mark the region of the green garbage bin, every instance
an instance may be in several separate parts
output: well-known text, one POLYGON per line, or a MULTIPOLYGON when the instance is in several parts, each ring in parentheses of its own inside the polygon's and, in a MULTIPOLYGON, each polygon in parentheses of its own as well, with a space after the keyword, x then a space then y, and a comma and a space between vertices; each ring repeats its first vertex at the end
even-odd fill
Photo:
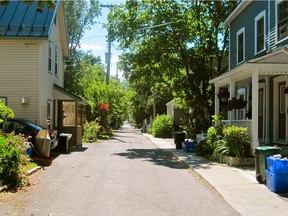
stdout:
POLYGON ((265 171, 267 167, 267 165, 266 158, 273 155, 282 153, 281 152, 281 148, 274 146, 263 146, 255 148, 255 166, 256 178, 259 183, 265 183, 266 179, 266 175, 265 171))
POLYGON ((174 137, 174 142, 176 146, 176 149, 182 149, 182 142, 186 141, 185 140, 185 132, 179 131, 180 132, 175 132, 173 133, 174 137))

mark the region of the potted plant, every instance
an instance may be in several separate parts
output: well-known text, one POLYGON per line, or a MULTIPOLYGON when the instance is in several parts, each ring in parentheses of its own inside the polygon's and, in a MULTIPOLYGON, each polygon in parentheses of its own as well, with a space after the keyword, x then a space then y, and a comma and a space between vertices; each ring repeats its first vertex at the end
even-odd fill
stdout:
POLYGON ((216 94, 218 97, 222 102, 226 102, 228 100, 229 96, 228 88, 219 88, 218 94, 217 92, 216 94))
POLYGON ((224 162, 228 164, 233 166, 248 165, 254 165, 254 159, 251 155, 250 150, 250 143, 247 132, 247 128, 234 126, 229 126, 220 130, 219 125, 220 127, 223 125, 214 122, 212 127, 208 128, 208 138, 207 142, 213 151, 213 156, 214 156, 220 159, 220 162, 224 162))
POLYGON ((228 100, 227 104, 227 108, 229 112, 230 111, 233 109, 241 109, 245 108, 246 104, 247 106, 247 101, 246 101, 241 98, 237 99, 234 96, 233 98, 228 100))

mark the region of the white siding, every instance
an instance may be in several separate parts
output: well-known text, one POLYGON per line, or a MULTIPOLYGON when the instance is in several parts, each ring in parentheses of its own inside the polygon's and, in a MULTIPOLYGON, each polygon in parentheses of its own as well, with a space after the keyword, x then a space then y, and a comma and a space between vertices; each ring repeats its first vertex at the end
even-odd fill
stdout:
POLYGON ((1 37, 0 44, 0 97, 7 97, 8 106, 12 108, 15 113, 15 117, 29 120, 37 123, 45 127, 46 126, 47 110, 47 104, 48 100, 54 101, 53 89, 55 83, 63 88, 64 80, 64 61, 62 48, 63 40, 60 33, 65 32, 65 29, 60 29, 58 20, 63 19, 63 13, 61 10, 60 17, 57 15, 57 22, 55 26, 54 21, 50 37, 45 40, 6 40, 1 37), (48 72, 48 60, 49 42, 53 43, 54 47, 52 53, 52 74, 48 72), (54 75, 55 59, 55 45, 58 49, 59 53, 59 67, 58 77, 54 75), (23 96, 28 98, 28 104, 22 104, 21 101, 22 95, 23 96))
POLYGON ((59 24, 58 23, 59 17, 57 17, 57 21, 56 26, 53 20, 53 25, 51 33, 49 40, 43 42, 40 47, 39 54, 41 60, 40 65, 39 72, 40 70, 39 77, 39 85, 38 89, 39 93, 39 100, 40 104, 39 109, 39 117, 40 125, 45 125, 45 121, 47 117, 47 100, 53 100, 54 99, 53 94, 54 83, 62 87, 63 87, 64 83, 64 60, 62 52, 61 43, 59 24), (53 43, 52 56, 52 73, 48 71, 48 63, 49 47, 49 43, 53 43), (58 68, 59 68, 58 76, 55 76, 55 47, 59 48, 58 49, 59 55, 59 64, 58 68))
POLYGON ((0 96, 6 96, 8 104, 7 105, 12 108, 15 113, 15 117, 20 118, 24 118, 28 120, 33 121, 37 120, 37 89, 38 81, 37 77, 38 69, 38 64, 39 60, 38 55, 38 46, 37 42, 29 41, 7 41, 3 39, 0 42, 0 96), (28 97, 28 104, 22 104, 21 101, 22 96, 28 97))

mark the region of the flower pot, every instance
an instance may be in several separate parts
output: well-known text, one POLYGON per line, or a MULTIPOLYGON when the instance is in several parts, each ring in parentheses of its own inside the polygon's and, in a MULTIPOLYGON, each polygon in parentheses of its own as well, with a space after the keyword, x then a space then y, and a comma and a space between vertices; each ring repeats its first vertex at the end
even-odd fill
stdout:
POLYGON ((225 163, 230 166, 253 166, 255 165, 255 161, 254 157, 249 157, 243 158, 243 160, 238 159, 240 158, 229 156, 224 156, 221 158, 221 162, 225 163))

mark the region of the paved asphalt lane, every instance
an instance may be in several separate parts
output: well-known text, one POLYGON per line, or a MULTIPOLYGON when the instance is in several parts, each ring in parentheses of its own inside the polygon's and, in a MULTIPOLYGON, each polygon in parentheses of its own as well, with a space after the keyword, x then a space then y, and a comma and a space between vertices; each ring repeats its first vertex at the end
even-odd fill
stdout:
POLYGON ((140 133, 128 125, 117 131, 112 139, 96 144, 84 144, 82 149, 76 150, 70 154, 62 154, 55 158, 51 166, 45 168, 33 176, 34 184, 26 189, 13 194, 0 195, 0 215, 43 216, 75 216, 110 216, 151 216, 174 215, 183 216, 187 215, 224 216, 239 215, 231 206, 224 201, 222 197, 189 169, 169 152, 158 148, 140 133))

